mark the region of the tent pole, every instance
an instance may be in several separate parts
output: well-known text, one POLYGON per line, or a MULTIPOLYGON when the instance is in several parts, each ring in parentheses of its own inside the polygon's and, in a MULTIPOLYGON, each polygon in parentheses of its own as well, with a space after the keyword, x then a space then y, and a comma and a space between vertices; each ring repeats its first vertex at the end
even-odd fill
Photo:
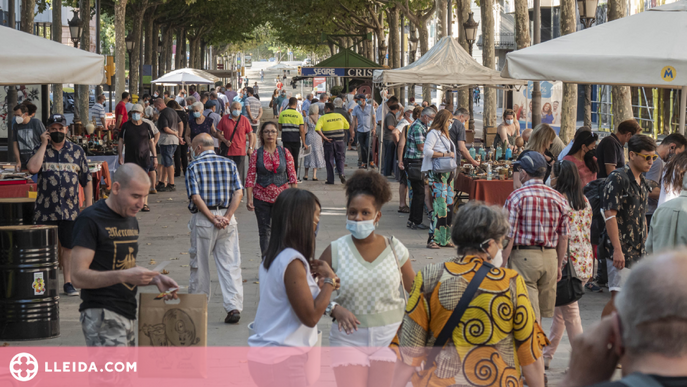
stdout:
POLYGON ((685 131, 685 119, 687 104, 687 86, 683 86, 681 91, 680 114, 679 128, 679 132, 684 135, 685 131))

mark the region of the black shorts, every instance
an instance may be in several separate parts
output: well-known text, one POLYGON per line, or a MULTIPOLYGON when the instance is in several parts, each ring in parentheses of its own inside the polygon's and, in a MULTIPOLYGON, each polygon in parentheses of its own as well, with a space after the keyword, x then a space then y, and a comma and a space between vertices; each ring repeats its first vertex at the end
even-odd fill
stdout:
POLYGON ((61 220, 59 221, 48 221, 40 222, 40 224, 49 225, 53 225, 58 227, 58 238, 60 243, 63 248, 69 249, 73 249, 73 230, 75 221, 65 220, 61 220))

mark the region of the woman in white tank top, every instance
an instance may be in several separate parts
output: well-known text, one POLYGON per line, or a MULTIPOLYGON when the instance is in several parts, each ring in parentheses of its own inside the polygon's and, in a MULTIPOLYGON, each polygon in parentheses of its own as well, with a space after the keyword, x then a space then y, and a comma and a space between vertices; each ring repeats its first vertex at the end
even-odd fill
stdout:
POLYGON ((330 244, 320 258, 332 267, 341 282, 341 287, 327 311, 335 320, 330 332, 331 360, 338 386, 367 386, 372 381, 376 387, 390 386, 397 356, 388 348, 403 318, 405 303, 400 287, 402 282, 406 291, 410 292, 415 274, 410 263, 408 250, 396 239, 376 234, 374 230, 381 217, 381 208, 392 196, 388 181, 375 171, 358 171, 346 182, 347 208, 347 228, 351 234, 338 239, 330 244))
POLYGON ((324 313, 334 290, 338 289, 338 280, 328 264, 320 260, 308 261, 313 258, 321 206, 315 195, 308 191, 291 188, 279 194, 272 211, 272 222, 274 227, 264 259, 259 268, 260 298, 255 320, 252 327, 254 334, 249 337, 248 343, 251 348, 248 357, 251 376, 258 386, 305 386, 309 384, 305 369, 309 351, 317 342, 317 324, 324 313), (312 273, 319 275, 317 281, 313 278, 312 273))

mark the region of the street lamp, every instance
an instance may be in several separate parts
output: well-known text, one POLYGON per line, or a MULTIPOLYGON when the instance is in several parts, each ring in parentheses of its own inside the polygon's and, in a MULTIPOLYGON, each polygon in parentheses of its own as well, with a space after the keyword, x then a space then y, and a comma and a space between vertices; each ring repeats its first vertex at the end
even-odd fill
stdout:
POLYGON ((130 91, 134 90, 131 90, 132 70, 133 66, 132 59, 132 52, 134 49, 135 43, 133 38, 130 34, 125 37, 125 43, 127 52, 129 56, 129 85, 130 91))
POLYGON ((74 15, 72 19, 68 21, 69 30, 70 30, 71 39, 73 43, 75 48, 78 48, 78 44, 80 39, 82 28, 82 23, 80 19, 77 14, 78 10, 73 10, 74 15))
POLYGON ((596 13, 598 4, 598 0, 577 0, 577 3, 581 22, 586 28, 590 28, 594 22, 596 17, 596 13))
MULTIPOLYGON (((472 58, 472 51, 473 45, 476 40, 477 30, 479 26, 479 22, 476 22, 473 17, 473 13, 469 12, 469 17, 467 21, 463 23, 464 30, 466 39, 469 46, 469 53, 472 58)), ((475 129, 474 118, 473 95, 473 89, 471 86, 469 89, 469 113, 470 115, 468 129, 474 131, 475 129)))

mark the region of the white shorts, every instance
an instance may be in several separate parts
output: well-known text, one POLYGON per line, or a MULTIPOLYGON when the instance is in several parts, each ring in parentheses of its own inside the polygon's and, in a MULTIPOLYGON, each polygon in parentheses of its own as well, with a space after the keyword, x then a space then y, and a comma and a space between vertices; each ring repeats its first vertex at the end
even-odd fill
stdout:
POLYGON ((400 326, 401 322, 378 327, 360 328, 349 335, 343 331, 339 331, 338 323, 334 323, 331 328, 330 335, 330 340, 331 366, 335 367, 356 365, 369 367, 371 361, 396 362, 396 355, 389 347, 400 326))
POLYGON ((631 273, 631 269, 625 267, 619 270, 613 265, 613 261, 611 257, 610 259, 606 259, 608 283, 609 291, 621 291, 622 287, 631 273))

